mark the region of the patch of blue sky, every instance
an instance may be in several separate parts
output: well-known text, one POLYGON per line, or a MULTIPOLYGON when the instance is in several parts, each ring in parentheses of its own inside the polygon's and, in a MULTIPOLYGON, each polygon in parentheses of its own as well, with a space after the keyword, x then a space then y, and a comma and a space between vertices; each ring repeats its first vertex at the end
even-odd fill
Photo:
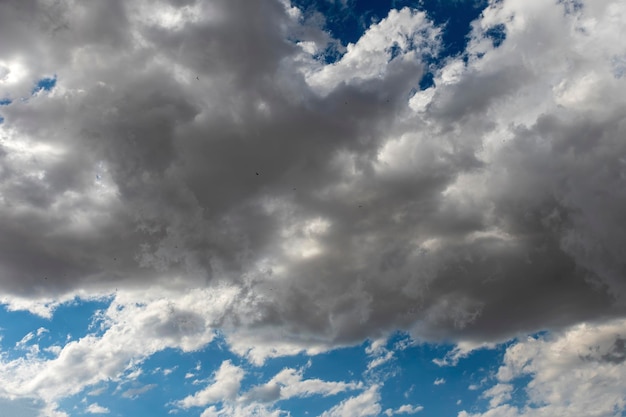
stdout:
POLYGON ((47 319, 25 311, 7 311, 6 306, 0 308, 1 337, 0 347, 10 360, 23 356, 25 348, 36 343, 40 348, 40 355, 45 358, 51 358, 55 356, 53 352, 46 350, 52 346, 63 346, 70 340, 75 340, 85 336, 89 331, 91 322, 96 312, 108 306, 111 300, 95 301, 89 301, 75 300, 75 301, 61 305, 55 311, 51 319, 47 319), (18 343, 31 333, 34 335, 25 342, 23 348, 16 349, 18 343))
POLYGON ((620 79, 626 75, 626 54, 622 55, 616 55, 611 58, 611 64, 613 68, 613 74, 616 79, 620 79))
POLYGON ((490 40, 491 38, 492 43, 495 48, 499 47, 506 38, 506 28, 504 24, 500 24, 492 27, 487 30, 485 34, 490 40))
POLYGON ((31 332, 36 332, 40 328, 49 328, 50 321, 39 316, 23 311, 9 311, 4 305, 0 307, 0 351, 8 356, 8 359, 14 359, 23 356, 23 352, 19 351, 14 351, 15 345, 31 332))
POLYGON ((111 299, 108 298, 100 300, 76 300, 59 306, 55 311, 49 327, 51 335, 59 340, 70 337, 73 340, 83 337, 87 334, 101 335, 103 331, 96 325, 91 325, 98 316, 98 312, 106 308, 110 305, 111 299))
MULTIPOLYGON (((12 102, 12 100, 8 98, 2 98, 4 99, 0 99, 0 106, 6 106, 11 104, 12 102)), ((5 119, 0 114, 0 124, 2 124, 3 123, 5 119)))
POLYGON ((520 409, 527 405, 529 402, 529 398, 528 394, 527 389, 528 384, 533 380, 533 375, 528 374, 521 377, 516 378, 511 382, 514 388, 511 394, 511 399, 507 403, 511 405, 520 409))
MULTIPOLYGON (((363 376, 368 358, 365 352, 365 347, 369 345, 369 341, 361 345, 337 349, 310 357, 305 355, 298 355, 299 363, 293 363, 288 366, 277 367, 272 371, 274 375, 287 367, 294 369, 302 369, 303 379, 319 379, 326 382, 355 383, 363 382, 363 376)), ((281 401, 276 405, 282 409, 290 411, 293 416, 308 415, 317 416, 348 398, 360 394, 362 390, 348 390, 332 395, 314 395, 302 398, 293 398, 281 401)), ((364 382, 363 389, 368 388, 364 382)))
MULTIPOLYGON (((471 22, 477 18, 488 4, 488 0, 436 0, 430 1, 408 0, 353 0, 339 1, 311 0, 292 0, 292 3, 304 11, 305 16, 316 12, 322 14, 325 18, 325 28, 344 45, 357 42, 370 25, 377 22, 386 17, 391 9, 400 9, 407 7, 425 12, 434 23, 443 28, 442 35, 442 49, 437 56, 427 56, 423 58, 429 69, 425 73, 419 85, 420 89, 426 89, 433 85, 433 71, 444 62, 446 58, 463 54, 469 40, 468 36, 471 29, 471 22)), ((320 55, 327 63, 333 62, 339 59, 342 55, 334 48, 330 48, 320 55)), ((495 31, 494 36, 494 44, 503 40, 502 33, 495 31)))
POLYGON ((481 393, 493 378, 501 362, 505 349, 503 345, 495 349, 482 349, 472 352, 466 357, 460 359, 456 366, 439 366, 432 361, 445 357, 447 353, 453 349, 454 345, 418 344, 412 344, 404 349, 395 351, 397 372, 394 377, 387 380, 381 391, 386 408, 397 408, 403 404, 420 405, 425 409, 419 414, 424 417, 432 417, 444 415, 455 415, 461 410, 476 403, 481 393), (475 390, 470 389, 470 385, 475 385, 475 390))
POLYGON ((40 91, 51 91, 56 85, 57 79, 56 75, 52 77, 45 77, 38 80, 34 87, 32 91, 32 95, 40 91))
POLYGON ((369 345, 369 341, 357 346, 337 349, 314 356, 311 359, 312 366, 307 371, 307 378, 318 378, 330 381, 348 381, 360 379, 362 374, 366 369, 368 358, 365 352, 365 347, 369 345))
MULTIPOLYGON (((149 363, 175 361, 179 367, 176 371, 180 371, 182 363, 187 359, 185 354, 174 350, 166 350, 152 355, 149 360, 127 371, 126 376, 140 368, 142 371, 140 375, 132 378, 122 378, 118 381, 105 381, 94 386, 90 386, 78 394, 64 398, 59 404, 59 409, 65 411, 70 415, 83 415, 88 406, 95 403, 109 410, 108 416, 126 416, 131 415, 144 416, 167 416, 172 407, 170 403, 183 398, 191 393, 202 389, 205 385, 192 385, 190 380, 184 379, 184 374, 174 371, 170 374, 164 375, 163 368, 156 370, 149 367, 149 363)), ((179 416, 188 415, 184 410, 180 410, 179 416)))

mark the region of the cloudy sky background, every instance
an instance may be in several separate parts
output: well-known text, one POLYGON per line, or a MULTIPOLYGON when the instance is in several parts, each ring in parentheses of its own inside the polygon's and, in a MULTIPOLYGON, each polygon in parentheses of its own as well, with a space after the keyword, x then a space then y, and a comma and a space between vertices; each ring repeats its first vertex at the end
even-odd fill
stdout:
POLYGON ((626 409, 626 62, 626 3, 615 0, 390 1, 180 0, 147 1, 7 0, 0 2, 0 380, 0 405, 14 416, 68 417, 89 414, 211 416, 382 416, 403 415, 477 417, 622 416, 626 409))

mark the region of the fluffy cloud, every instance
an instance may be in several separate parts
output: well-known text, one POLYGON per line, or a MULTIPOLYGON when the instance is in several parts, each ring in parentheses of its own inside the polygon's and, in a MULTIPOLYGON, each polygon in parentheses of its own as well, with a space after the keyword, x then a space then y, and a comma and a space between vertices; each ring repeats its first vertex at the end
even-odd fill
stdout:
POLYGON ((153 353, 169 348, 177 348, 188 352, 204 346, 213 339, 214 331, 211 324, 205 321, 211 316, 210 310, 222 310, 229 294, 189 293, 178 300, 157 295, 151 301, 148 293, 142 292, 144 304, 112 302, 107 310, 96 316, 95 332, 50 351, 56 355, 51 359, 31 349, 28 357, 9 360, 4 357, 0 358, 1 395, 11 397, 36 397, 51 401, 80 392, 86 387, 102 381, 132 378, 136 366, 153 353), (199 304, 210 300, 212 305, 203 304, 202 314, 197 309, 199 304))
POLYGON ((87 407, 86 412, 92 414, 106 414, 110 413, 110 410, 97 404, 98 403, 95 403, 91 404, 87 407))
POLYGON ((507 349, 503 362, 497 373, 498 383, 482 393, 484 397, 489 399, 490 409, 481 414, 470 414, 465 411, 459 413, 459 417, 504 417, 577 416, 584 415, 602 417, 609 417, 626 410, 626 391, 623 386, 626 375, 626 349, 624 343, 626 339, 626 322, 621 319, 603 324, 581 324, 549 336, 533 337, 518 341, 507 349), (519 377, 529 376, 531 380, 518 389, 525 391, 527 399, 522 407, 510 403, 512 393, 519 377))
POLYGON ((356 396, 348 398, 329 410, 321 414, 320 417, 346 417, 369 416, 377 416, 381 413, 379 386, 373 385, 362 393, 356 396))
POLYGON ((235 399, 239 392, 242 380, 245 374, 244 370, 232 364, 231 361, 224 361, 214 375, 214 382, 206 388, 181 400, 178 404, 181 408, 199 407, 214 403, 225 401, 231 401, 235 399))
POLYGON ((350 382, 335 382, 325 381, 318 379, 303 379, 303 369, 299 370, 287 368, 281 371, 268 382, 263 385, 255 387, 243 397, 243 401, 259 401, 264 402, 288 399, 295 397, 306 397, 314 395, 331 396, 349 390, 362 389, 362 383, 350 382))
MULTIPOLYGON (((130 362, 170 346, 190 351, 208 344, 215 329, 223 329, 233 351, 260 365, 266 357, 323 350, 385 336, 395 329, 409 330, 417 340, 451 340, 478 347, 539 329, 560 329, 578 323, 624 316, 626 230, 615 225, 626 224, 626 133, 623 67, 626 8, 620 1, 557 2, 509 0, 493 1, 473 24, 465 56, 446 58, 434 68, 434 87, 415 93, 427 61, 440 50, 439 29, 424 14, 402 8, 375 24, 334 63, 326 63, 315 54, 334 40, 285 1, 110 1, 106 6, 70 0, 1 1, 0 7, 0 52, 0 98, 13 101, 2 107, 0 146, 0 300, 13 309, 28 309, 44 316, 75 296, 90 299, 114 295, 103 332, 64 345, 56 358, 2 361, 2 375, 17 375, 0 388, 1 395, 57 398, 107 378, 119 378, 130 362), (31 94, 37 80, 56 76, 56 88, 31 94), (506 36, 495 48, 494 27, 506 36)), ((352 405, 362 400, 374 411, 376 390, 368 390, 327 415, 349 415, 352 405)), ((447 359, 452 363, 468 351, 461 349, 447 359)))
MULTIPOLYGON (((209 406, 201 415, 206 416, 238 416, 253 415, 266 416, 282 415, 283 411, 272 407, 273 403, 283 400, 313 396, 332 396, 347 391, 364 390, 363 383, 327 381, 319 379, 303 379, 304 369, 285 368, 264 384, 255 386, 246 392, 240 392, 241 384, 246 372, 240 367, 233 365, 231 361, 224 361, 214 374, 212 383, 204 389, 177 402, 177 406, 184 409, 195 407, 209 406)), ((350 412, 362 402, 369 403, 373 392, 371 388, 358 396, 346 400, 328 412, 332 415, 345 415, 339 413, 350 412)))

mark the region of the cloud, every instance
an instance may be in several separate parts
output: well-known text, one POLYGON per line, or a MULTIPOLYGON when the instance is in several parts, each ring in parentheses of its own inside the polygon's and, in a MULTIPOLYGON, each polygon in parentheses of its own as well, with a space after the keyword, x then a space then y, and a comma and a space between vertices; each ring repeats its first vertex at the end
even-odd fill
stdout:
POLYGON ((261 417, 278 417, 286 415, 279 410, 271 410, 262 405, 256 404, 250 405, 228 405, 222 408, 212 406, 206 409, 199 417, 246 417, 250 416, 261 417))
POLYGON ((513 385, 509 384, 498 383, 487 390, 483 392, 482 396, 489 399, 489 406, 494 408, 512 399, 511 394, 513 390, 513 385))
POLYGON ((110 380, 132 379, 142 371, 133 368, 152 354, 170 347, 188 351, 197 350, 213 340, 214 330, 204 321, 211 315, 206 311, 201 314, 190 310, 195 303, 203 303, 212 299, 216 302, 206 308, 219 308, 221 295, 201 293, 188 294, 179 300, 164 299, 163 295, 155 294, 151 302, 149 293, 141 292, 144 304, 112 302, 106 311, 98 317, 97 324, 102 330, 101 334, 88 334, 78 340, 70 341, 56 351, 57 355, 52 358, 35 353, 25 358, 0 358, 0 395, 13 396, 37 397, 50 401, 80 392, 88 386, 110 380))
POLYGON ((446 380, 443 378, 438 378, 432 383, 435 385, 441 385, 446 383, 446 380))
POLYGON ((379 387, 377 385, 373 385, 361 394, 348 398, 332 408, 322 413, 319 417, 346 417, 369 416, 374 416, 379 415, 381 411, 381 407, 379 403, 380 399, 379 387))
POLYGON ((465 411, 459 413, 459 417, 477 417, 498 416, 533 417, 554 415, 567 416, 591 415, 604 417, 612 416, 626 410, 626 405, 623 400, 626 393, 621 382, 626 378, 626 365, 623 340, 626 334, 626 322, 622 319, 600 324, 580 324, 550 335, 524 338, 507 348, 502 364, 497 373, 497 383, 483 392, 482 396, 489 399, 489 409, 483 413, 470 414, 465 411), (513 390, 524 391, 528 398, 520 405, 511 402, 513 390), (521 377, 530 377, 518 386, 521 377))
POLYGON ((363 388, 362 383, 350 382, 344 382, 324 381, 318 378, 308 379, 303 378, 303 369, 298 370, 290 368, 285 368, 264 385, 254 387, 242 397, 244 401, 270 402, 292 398, 299 398, 317 395, 326 396, 336 395, 345 391, 357 390, 363 388))
MULTIPOLYGON (((326 381, 317 378, 309 379, 303 378, 304 369, 285 368, 264 384, 254 386, 245 392, 241 393, 241 382, 245 375, 245 371, 241 368, 234 365, 229 361, 224 361, 220 367, 213 375, 213 382, 204 389, 177 402, 177 406, 184 409, 195 407, 209 406, 201 415, 206 416, 244 416, 248 415, 271 416, 282 415, 283 411, 273 407, 274 403, 284 400, 314 396, 332 396, 346 391, 363 390, 363 383, 326 381)), ((349 411, 361 401, 360 397, 353 397, 352 402, 347 405, 349 411)), ((343 410, 342 403, 335 408, 343 410)))
POLYGON ((137 388, 128 389, 122 393, 122 397, 134 399, 143 394, 156 387, 158 385, 154 384, 148 384, 141 387, 137 388))
POLYGON ((110 412, 109 408, 103 407, 101 406, 96 403, 92 403, 94 404, 91 404, 87 407, 86 412, 92 414, 109 414, 110 412))
MULTIPOLYGON (((129 363, 169 347, 190 351, 206 346, 220 328, 233 351, 259 365, 268 357, 321 351, 385 337, 400 328, 420 341, 451 341, 463 346, 484 346, 541 329, 559 330, 583 321, 595 322, 624 316, 625 230, 626 197, 625 86, 620 70, 626 6, 615 0, 588 1, 575 8, 568 2, 506 0, 490 3, 474 23, 464 56, 446 58, 433 65, 434 85, 426 91, 416 91, 425 66, 442 48, 439 29, 422 13, 402 8, 373 25, 332 64, 314 55, 335 40, 286 2, 229 0, 184 3, 136 1, 96 3, 1 1, 0 7, 0 55, 0 97, 13 100, 2 108, 0 162, 0 301, 10 309, 24 309, 49 317, 60 304, 76 299, 112 299, 103 333, 68 342, 54 359, 1 362, 2 374, 17 376, 1 385, 2 396, 38 396, 50 401, 104 380, 121 378, 129 363), (54 89, 31 94, 38 80, 56 76, 54 89), (490 34, 496 26, 506 36, 497 49, 490 34)), ((452 365, 468 351, 460 348, 445 359, 452 365)), ((620 362, 618 349, 606 360, 620 362)))
POLYGON ((432 362, 439 366, 456 366, 460 360, 468 356, 473 352, 477 350, 484 349, 492 349, 496 347, 496 345, 492 343, 479 343, 468 341, 462 341, 457 343, 453 349, 446 353, 446 354, 442 359, 435 358, 432 362))
POLYGON ((213 383, 204 389, 179 401, 178 405, 183 408, 198 407, 223 401, 234 400, 239 392, 242 380, 246 371, 234 365, 228 360, 223 362, 220 367, 215 373, 213 377, 213 383))
POLYGON ((367 365, 367 371, 370 371, 390 361, 394 358, 395 352, 388 350, 385 346, 388 340, 384 339, 379 339, 372 342, 370 346, 366 347, 365 351, 367 355, 372 358, 367 365))
POLYGON ((406 404, 401 406, 395 410, 391 409, 387 409, 384 413, 389 417, 394 416, 392 415, 406 414, 413 415, 411 414, 416 414, 424 409, 424 407, 417 405, 412 405, 406 404))

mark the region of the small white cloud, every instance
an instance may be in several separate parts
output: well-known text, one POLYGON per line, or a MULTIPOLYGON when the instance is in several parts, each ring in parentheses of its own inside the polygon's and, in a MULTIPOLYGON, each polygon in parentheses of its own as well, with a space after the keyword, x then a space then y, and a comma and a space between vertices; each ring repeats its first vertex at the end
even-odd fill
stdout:
POLYGON ((356 417, 375 416, 379 415, 381 411, 381 407, 379 403, 380 399, 379 389, 378 385, 374 385, 358 396, 351 397, 343 401, 329 410, 321 414, 320 417, 356 417))
POLYGON ((446 383, 446 380, 443 378, 438 378, 434 381, 434 385, 441 385, 446 383))
POLYGON ((373 360, 369 362, 367 366, 367 370, 371 370, 372 369, 380 366, 387 362, 389 362, 394 356, 394 352, 392 351, 388 351, 383 354, 383 355, 373 359, 373 360))
POLYGON ((98 396, 102 394, 106 391, 107 388, 105 387, 102 387, 95 389, 88 392, 87 395, 92 396, 98 396))
POLYGON ((21 340, 16 343, 15 347, 20 349, 24 349, 29 342, 33 339, 35 335, 34 332, 30 332, 24 336, 21 340))
POLYGON ((489 389, 483 392, 482 397, 485 398, 489 398, 490 400, 489 404, 491 408, 495 408, 511 399, 511 394, 513 390, 513 386, 510 384, 506 384, 500 383, 495 385, 489 389))
POLYGON ((154 384, 149 384, 142 387, 137 388, 129 389, 122 394, 122 397, 135 399, 136 398, 142 394, 156 387, 158 385, 154 384))
POLYGON ((174 372, 177 368, 177 366, 175 366, 175 367, 163 369, 162 373, 166 376, 174 372))
POLYGON ((245 373, 243 369, 235 365, 229 360, 222 362, 220 368, 213 374, 213 383, 206 388, 192 395, 187 396, 182 400, 178 402, 179 406, 186 409, 192 407, 200 407, 211 403, 223 401, 234 400, 239 392, 240 386, 245 373))
POLYGON ((290 368, 286 368, 281 371, 265 384, 253 388, 241 398, 244 400, 249 400, 269 402, 274 401, 279 399, 283 400, 291 398, 302 398, 316 395, 327 396, 332 396, 347 391, 362 389, 362 383, 335 381, 326 381, 315 378, 306 380, 303 376, 304 369, 297 370, 290 368))
POLYGON ((394 410, 390 408, 386 410, 385 410, 384 414, 389 417, 396 415, 402 414, 411 415, 415 414, 423 410, 424 408, 423 406, 417 405, 413 405, 405 404, 394 410))
POLYGON ((107 414, 111 412, 108 408, 104 407, 101 406, 96 403, 92 403, 94 404, 89 405, 86 410, 87 413, 96 414, 107 414))
POLYGON ((415 414, 423 410, 424 408, 423 406, 417 405, 410 405, 406 404, 401 406, 395 411, 395 414, 415 414))
POLYGON ((455 366, 458 364, 459 360, 465 358, 470 355, 473 351, 483 349, 493 349, 497 346, 492 343, 484 343, 464 342, 460 342, 450 351, 441 359, 433 359, 433 363, 441 367, 446 366, 455 366))

